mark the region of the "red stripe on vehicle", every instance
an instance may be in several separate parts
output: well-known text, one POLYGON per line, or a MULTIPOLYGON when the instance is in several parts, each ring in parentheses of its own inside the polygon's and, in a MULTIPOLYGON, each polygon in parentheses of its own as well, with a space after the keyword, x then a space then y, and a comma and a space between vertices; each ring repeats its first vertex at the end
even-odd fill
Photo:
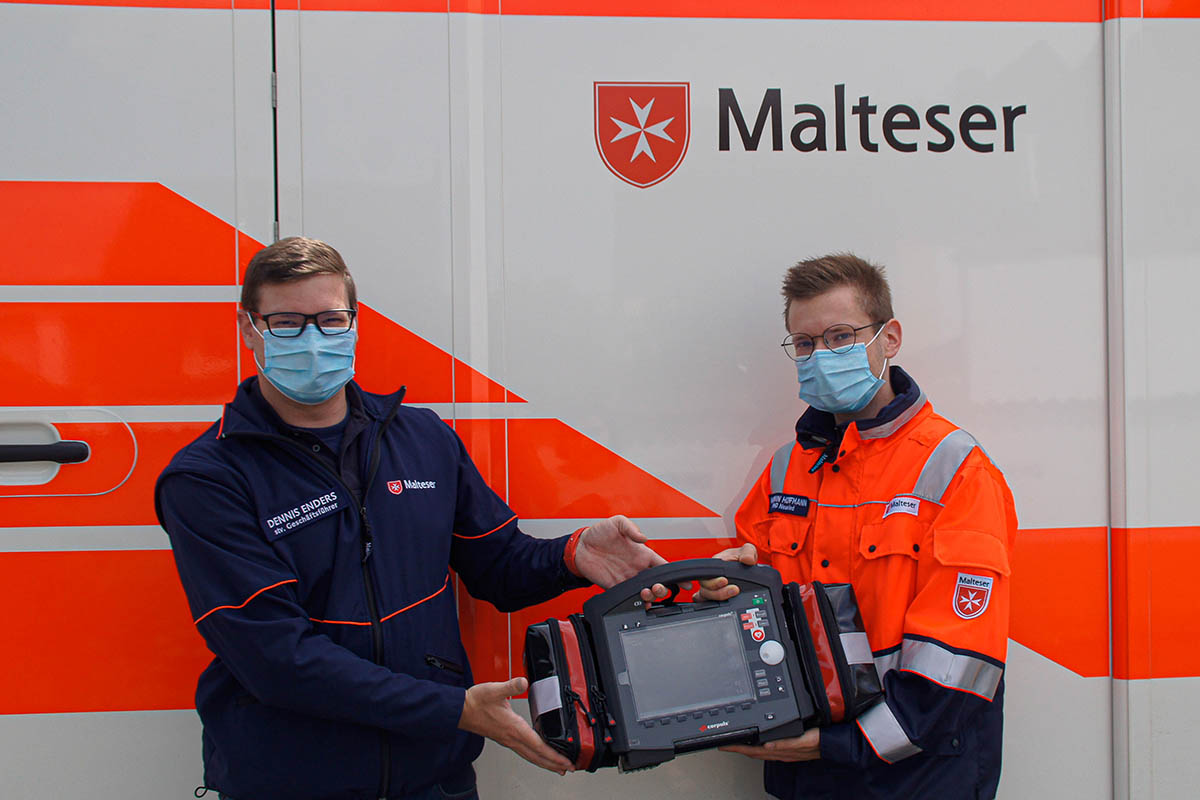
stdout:
POLYGON ((19 285, 227 285, 237 284, 241 270, 261 245, 187 199, 157 183, 25 181, 0 181, 0 237, 5 243, 5 258, 0 270, 0 283, 19 285))
POLYGON ((1200 675, 1200 621, 1193 589, 1195 565, 1200 559, 1200 526, 1112 528, 1112 595, 1113 677, 1120 679, 1174 678, 1200 675))
POLYGON ((4 404, 22 406, 216 405, 229 401, 237 381, 236 303, 175 302, 48 302, 40 303, 0 303, 0 313, 6 324, 0 343, 0 361, 5 377, 4 404))
MULTIPOLYGON (((983 3, 960 0, 901 0, 892 4, 882 0, 836 0, 819 4, 802 4, 789 0, 762 0, 750 3, 736 3, 725 0, 646 0, 589 0, 585 2, 566 2, 562 0, 520 0, 502 3, 504 15, 604 17, 902 20, 961 21, 1098 22, 1102 4, 1083 0, 1048 0, 1044 4, 1026 0, 1008 3, 983 3)), ((497 0, 364 0, 278 0, 276 10, 438 13, 501 14, 501 5, 497 0)), ((216 0, 56 0, 55 5, 144 7, 230 10, 231 2, 216 0)), ((233 0, 232 7, 241 10, 264 10, 270 7, 266 0, 233 0)), ((43 0, 14 0, 27 3, 46 4, 43 0)))
POLYGON ((0 714, 184 709, 193 707, 197 677, 212 657, 196 630, 169 551, 133 551, 21 552, 0 554, 0 605, 5 611, 5 657, 0 660, 0 714))

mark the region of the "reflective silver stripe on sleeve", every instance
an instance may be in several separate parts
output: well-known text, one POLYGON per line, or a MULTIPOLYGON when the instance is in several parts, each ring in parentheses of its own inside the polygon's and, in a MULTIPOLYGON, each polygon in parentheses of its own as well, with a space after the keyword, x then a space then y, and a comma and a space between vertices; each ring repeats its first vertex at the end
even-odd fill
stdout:
POLYGON ((878 756, 888 763, 893 763, 921 752, 921 748, 911 742, 885 701, 876 704, 858 718, 859 727, 878 756))
POLYGON ((943 686, 977 695, 991 701, 994 696, 1004 671, 1002 667, 981 658, 954 652, 933 642, 905 639, 903 643, 900 669, 921 675, 943 686))
POLYGON ((866 632, 852 632, 840 633, 840 641, 848 664, 873 664, 874 660, 866 632))
POLYGON ((881 682, 887 672, 898 669, 900 665, 901 655, 901 650, 897 650, 883 655, 874 656, 874 660, 878 676, 881 682))
POLYGON ((912 494, 923 499, 939 502, 953 478, 971 451, 977 446, 977 442, 969 433, 960 429, 950 433, 938 444, 928 458, 919 476, 912 494))
POLYGON ((772 494, 782 493, 786 475, 792 452, 796 444, 794 440, 778 448, 772 459, 770 477, 772 494))

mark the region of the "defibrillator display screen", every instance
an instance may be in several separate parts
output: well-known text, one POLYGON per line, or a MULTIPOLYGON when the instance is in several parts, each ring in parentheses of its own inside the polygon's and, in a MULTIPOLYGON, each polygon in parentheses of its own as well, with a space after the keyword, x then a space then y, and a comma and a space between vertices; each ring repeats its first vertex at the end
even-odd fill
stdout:
POLYGON ((751 700, 755 698, 737 615, 731 611, 722 614, 620 631, 620 637, 638 721, 751 700))

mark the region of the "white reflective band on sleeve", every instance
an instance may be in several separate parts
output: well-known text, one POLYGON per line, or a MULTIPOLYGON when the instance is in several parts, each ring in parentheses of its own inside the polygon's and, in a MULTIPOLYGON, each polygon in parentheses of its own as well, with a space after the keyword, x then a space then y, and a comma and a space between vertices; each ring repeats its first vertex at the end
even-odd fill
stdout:
POLYGON ((778 448, 772 459, 770 470, 771 494, 777 494, 782 493, 785 479, 792 452, 796 444, 794 440, 778 448))
POLYGON ((881 682, 887 672, 898 669, 900 665, 901 654, 901 650, 896 650, 873 658, 878 676, 881 682))
POLYGON ((960 429, 952 432, 942 439, 929 456, 919 476, 912 494, 917 497, 939 502, 953 478, 971 451, 977 446, 977 442, 969 433, 960 429))
POLYGON ((840 634, 840 641, 848 664, 870 664, 874 662, 866 632, 847 632, 840 634))
POLYGON ((542 714, 561 708, 562 704, 560 686, 558 676, 551 676, 539 680, 530 685, 528 694, 529 700, 531 719, 535 720, 542 714))
POLYGON ((910 741, 885 701, 876 704, 858 719, 859 727, 878 756, 890 764, 921 752, 921 748, 910 741))
POLYGON ((980 696, 988 700, 992 700, 1004 671, 1002 667, 978 657, 956 653, 933 642, 914 640, 905 638, 902 648, 901 669, 921 675, 941 685, 980 696))

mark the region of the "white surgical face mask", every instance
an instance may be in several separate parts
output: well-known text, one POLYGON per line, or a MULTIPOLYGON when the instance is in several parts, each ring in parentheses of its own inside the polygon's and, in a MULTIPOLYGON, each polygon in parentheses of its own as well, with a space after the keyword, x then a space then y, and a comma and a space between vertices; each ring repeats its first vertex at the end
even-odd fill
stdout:
POLYGON ((305 326, 299 337, 283 337, 264 334, 254 327, 264 341, 264 363, 257 363, 260 372, 283 394, 296 402, 307 405, 316 405, 326 401, 350 381, 354 374, 355 354, 357 332, 355 328, 341 334, 331 335, 322 334, 314 322, 305 326))

